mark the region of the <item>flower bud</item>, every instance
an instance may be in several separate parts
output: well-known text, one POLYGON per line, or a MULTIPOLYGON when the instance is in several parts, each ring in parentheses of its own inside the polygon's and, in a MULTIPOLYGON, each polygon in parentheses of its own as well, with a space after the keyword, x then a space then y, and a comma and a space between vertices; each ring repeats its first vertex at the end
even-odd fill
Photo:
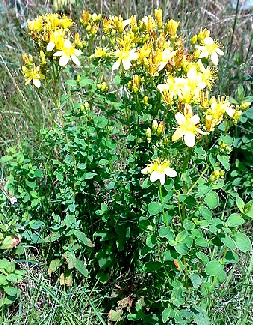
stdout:
POLYGON ((158 121, 157 120, 153 120, 152 125, 152 131, 156 133, 157 129, 158 129, 158 121))

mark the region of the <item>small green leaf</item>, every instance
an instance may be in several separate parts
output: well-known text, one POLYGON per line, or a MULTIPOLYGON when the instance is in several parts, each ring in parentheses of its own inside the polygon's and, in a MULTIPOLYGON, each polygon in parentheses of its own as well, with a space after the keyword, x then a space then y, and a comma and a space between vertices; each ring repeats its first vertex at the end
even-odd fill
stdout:
POLYGON ((224 238, 221 238, 221 240, 229 249, 234 250, 236 247, 236 245, 233 239, 228 236, 224 238))
POLYGON ((4 286, 8 284, 7 277, 7 276, 0 274, 0 286, 4 286))
POLYGON ((196 255, 204 264, 207 264, 209 261, 208 256, 205 254, 201 252, 197 252, 196 255))
POLYGON ((11 160, 12 160, 12 156, 5 156, 1 157, 0 161, 1 163, 5 163, 11 160))
POLYGON ((77 238, 80 241, 86 246, 91 247, 91 248, 95 246, 89 238, 87 238, 87 237, 84 233, 79 230, 75 230, 74 233, 74 234, 77 238))
POLYGON ((32 189, 34 189, 36 186, 36 181, 31 182, 27 180, 25 181, 27 186, 32 189))
POLYGON ((11 236, 6 236, 3 241, 2 241, 0 245, 0 249, 8 249, 13 248, 13 237, 11 236))
POLYGON ((77 84, 76 80, 74 80, 70 79, 72 80, 68 80, 67 79, 66 84, 72 87, 76 87, 77 85, 77 84))
POLYGON ((77 168, 81 170, 85 170, 86 168, 86 164, 84 163, 78 163, 77 166, 77 168))
POLYGON ((212 218, 212 211, 210 210, 205 206, 201 206, 199 210, 202 217, 203 217, 208 220, 212 218))
POLYGON ((243 252, 251 251, 252 248, 250 239, 243 233, 237 233, 235 236, 235 241, 238 248, 240 250, 243 252))
POLYGON ((228 170, 230 169, 230 162, 229 164, 230 157, 225 155, 217 155, 217 158, 218 160, 225 169, 228 170))
POLYGON ((245 221, 244 220, 239 214, 235 213, 234 213, 230 215, 227 221, 227 225, 230 227, 236 227, 241 225, 244 224, 245 221))
POLYGON ((150 203, 149 203, 148 207, 148 211, 150 215, 155 215, 159 214, 162 210, 162 206, 161 203, 156 202, 152 202, 150 203))
POLYGON ((219 198, 216 192, 212 191, 211 191, 206 195, 204 200, 210 209, 215 209, 219 204, 219 198))
POLYGON ((162 315, 162 322, 165 323, 167 322, 171 314, 171 310, 173 309, 170 308, 165 308, 167 309, 163 310, 162 315))
POLYGON ((236 198, 236 204, 241 213, 245 212, 244 211, 245 204, 243 200, 237 195, 236 198))
POLYGON ((121 318, 122 313, 123 313, 122 309, 118 309, 120 310, 110 310, 109 313, 108 317, 110 321, 111 321, 115 322, 120 320, 121 318))
POLYGON ((62 256, 66 259, 68 266, 68 268, 69 270, 74 268, 76 264, 76 258, 74 253, 69 251, 66 251, 62 256))
POLYGON ((78 259, 77 258, 75 268, 83 275, 86 277, 89 277, 89 273, 84 262, 78 259))
POLYGON ((87 173, 85 173, 83 177, 85 179, 90 179, 94 178, 95 175, 96 177, 97 173, 89 172, 87 173))
POLYGON ((218 260, 213 260, 208 263, 207 262, 206 269, 206 273, 212 276, 216 276, 220 274, 223 270, 223 267, 218 260))
POLYGON ((51 261, 49 266, 48 269, 48 275, 51 276, 51 274, 57 270, 61 264, 59 259, 56 259, 51 261))
POLYGON ((159 230, 159 237, 163 238, 167 238, 169 240, 174 240, 175 236, 170 227, 162 226, 159 230))
POLYGON ((14 296, 13 297, 17 296, 20 292, 21 291, 17 288, 9 286, 3 288, 6 293, 10 296, 14 296))
POLYGON ((38 220, 34 220, 30 222, 30 228, 36 230, 42 227, 44 224, 42 221, 38 220))
POLYGON ((194 273, 190 276, 190 277, 192 284, 194 288, 198 288, 202 283, 202 279, 201 278, 198 274, 194 273))

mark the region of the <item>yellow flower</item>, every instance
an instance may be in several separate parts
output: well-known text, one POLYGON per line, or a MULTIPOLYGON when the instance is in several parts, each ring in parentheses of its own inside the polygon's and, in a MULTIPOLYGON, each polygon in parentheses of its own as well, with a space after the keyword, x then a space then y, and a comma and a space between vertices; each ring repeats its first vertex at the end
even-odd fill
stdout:
POLYGON ((24 62, 27 66, 31 65, 33 62, 33 58, 30 54, 24 53, 22 54, 22 58, 24 62))
POLYGON ((151 31, 155 30, 156 26, 156 23, 152 16, 148 15, 150 16, 144 16, 146 17, 142 18, 142 22, 144 26, 143 27, 149 32, 153 32, 151 31))
POLYGON ((96 48, 95 51, 95 53, 91 55, 91 58, 100 58, 108 56, 108 54, 106 48, 96 48))
POLYGON ((46 57, 44 52, 42 51, 40 51, 40 61, 42 65, 45 65, 46 63, 46 57))
POLYGON ((80 66, 80 62, 78 58, 78 57, 82 52, 82 51, 75 49, 75 48, 69 40, 65 40, 64 45, 61 51, 56 51, 58 52, 54 53, 54 56, 58 56, 60 57, 59 61, 59 65, 62 66, 66 66, 70 59, 77 65, 80 66))
POLYGON ((33 64, 28 68, 24 66, 22 67, 22 71, 26 80, 26 84, 28 84, 32 81, 35 87, 39 88, 41 84, 40 79, 45 79, 45 77, 40 71, 40 67, 38 67, 34 64, 33 64))
POLYGON ((170 166, 170 162, 168 160, 164 160, 162 161, 159 159, 155 159, 152 163, 148 164, 141 172, 143 174, 150 174, 150 181, 152 182, 156 182, 154 181, 159 180, 162 186, 165 182, 165 175, 169 176, 170 177, 175 177, 177 176, 177 172, 173 169, 168 166, 170 166))
POLYGON ((129 51, 122 51, 118 50, 114 53, 117 58, 118 56, 118 60, 113 64, 112 69, 113 70, 118 69, 122 62, 122 64, 125 70, 129 70, 131 66, 131 61, 139 59, 138 58, 138 53, 137 55, 136 50, 135 48, 129 51))
POLYGON ((231 117, 233 117, 235 113, 235 109, 231 106, 230 102, 225 99, 227 98, 222 97, 218 97, 218 99, 217 100, 214 96, 209 100, 209 105, 211 106, 207 109, 206 114, 206 129, 209 133, 209 131, 214 131, 215 127, 221 122, 225 113, 226 113, 231 117))
POLYGON ((39 16, 33 20, 29 20, 27 21, 28 29, 31 31, 36 32, 40 32, 42 30, 43 24, 43 17, 41 16, 39 16))
POLYGON ((202 46, 198 45, 195 46, 198 51, 200 51, 199 59, 200 58, 206 58, 210 56, 211 57, 211 61, 216 65, 218 65, 218 55, 224 55, 224 53, 218 46, 211 37, 207 37, 201 42, 205 45, 202 46))
POLYGON ((177 33, 178 25, 179 27, 179 22, 177 22, 172 19, 169 21, 168 22, 166 26, 166 30, 168 30, 168 32, 171 37, 175 37, 177 33))
POLYGON ((163 23, 162 20, 162 9, 155 9, 154 16, 155 14, 156 23, 157 21, 158 28, 162 28, 163 23))
POLYGON ((57 50, 61 50, 63 48, 65 40, 64 38, 65 36, 65 31, 62 29, 60 29, 55 31, 51 34, 50 35, 50 40, 47 46, 47 51, 52 51, 55 47, 56 49, 57 50))
POLYGON ((183 137, 185 144, 189 147, 193 147, 195 144, 195 136, 197 133, 206 134, 197 128, 197 124, 201 121, 198 115, 194 115, 192 114, 192 110, 190 105, 186 105, 184 110, 184 114, 183 114, 179 112, 175 114, 175 117, 179 126, 175 132, 172 136, 172 141, 176 141, 181 138, 183 137))
POLYGON ((160 62, 158 66, 158 71, 160 71, 167 65, 169 61, 171 61, 174 56, 175 55, 177 51, 171 51, 173 50, 169 47, 164 50, 163 51, 161 54, 161 58, 160 62))

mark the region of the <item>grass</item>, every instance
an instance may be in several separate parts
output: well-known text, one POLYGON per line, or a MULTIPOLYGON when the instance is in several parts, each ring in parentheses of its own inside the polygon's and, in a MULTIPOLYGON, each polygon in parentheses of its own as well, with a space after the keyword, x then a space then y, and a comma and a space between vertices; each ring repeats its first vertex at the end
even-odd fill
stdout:
MULTIPOLYGON (((74 17, 79 17, 83 9, 106 14, 121 14, 125 19, 133 13, 141 16, 150 14, 158 6, 163 7, 164 18, 173 18, 181 21, 181 32, 190 36, 202 26, 210 29, 214 38, 224 45, 225 54, 220 63, 218 89, 213 90, 222 93, 226 93, 235 96, 239 84, 243 85, 246 94, 253 94, 253 52, 252 48, 253 36, 251 31, 252 25, 252 12, 242 12, 238 10, 233 10, 228 0, 222 2, 190 0, 158 1, 131 0, 107 1, 77 1, 71 4, 69 0, 61 9, 74 17)), ((26 33, 25 24, 26 18, 33 18, 38 14, 51 10, 47 1, 37 1, 26 7, 21 13, 15 8, 10 9, 1 4, 0 33, 0 91, 2 99, 0 103, 1 123, 0 149, 3 154, 7 147, 28 139, 35 145, 39 137, 39 130, 44 127, 53 123, 52 104, 47 93, 38 93, 33 88, 25 86, 20 67, 22 52, 33 52, 33 45, 26 33)), ((27 268, 27 277, 21 285, 22 293, 18 302, 9 308, 3 319, 3 324, 106 324, 107 315, 103 313, 102 305, 106 295, 95 288, 90 288, 88 282, 69 288, 62 288, 58 283, 54 284, 49 281, 44 266, 27 268)), ((212 298, 216 303, 210 306, 213 324, 232 324, 239 325, 253 324, 253 277, 252 273, 253 261, 253 255, 243 257, 239 266, 228 268, 230 276, 221 288, 215 292, 212 298)))
POLYGON ((3 320, 2 324, 27 324, 31 325, 42 324, 48 325, 53 324, 68 324, 72 325, 79 324, 106 324, 106 315, 101 312, 101 305, 103 301, 101 294, 96 288, 90 289, 88 283, 84 283, 70 288, 63 288, 58 284, 51 285, 49 278, 44 277, 43 272, 36 270, 29 270, 26 278, 22 284, 22 295, 15 307, 10 308, 3 320))

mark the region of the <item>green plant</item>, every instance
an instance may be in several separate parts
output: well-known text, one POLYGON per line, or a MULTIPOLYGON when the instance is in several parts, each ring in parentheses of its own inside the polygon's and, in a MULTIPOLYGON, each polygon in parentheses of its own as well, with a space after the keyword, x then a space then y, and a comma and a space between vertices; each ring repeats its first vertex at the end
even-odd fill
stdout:
MULTIPOLYGON (((163 22, 162 11, 157 9, 154 18, 150 15, 138 20, 134 15, 127 21, 120 16, 102 17, 85 11, 80 19, 87 42, 87 53, 80 58, 82 72, 75 73, 72 68, 62 71, 69 75, 66 93, 60 99, 59 72, 66 61, 58 61, 58 56, 72 58, 76 45, 69 46, 68 31, 59 26, 60 16, 47 15, 30 22, 30 30, 39 49, 47 49, 47 64, 42 78, 40 74, 30 76, 36 87, 44 85, 37 80, 53 81, 58 118, 54 127, 41 130, 39 144, 32 148, 24 142, 21 147, 10 148, 1 160, 7 171, 7 190, 18 199, 18 205, 9 210, 17 215, 20 232, 25 242, 41 247, 50 277, 65 286, 77 284, 85 277, 94 284, 94 279, 111 285, 112 291, 106 306, 110 322, 140 321, 153 324, 170 323, 176 324, 209 323, 213 296, 216 289, 230 280, 229 267, 239 262, 239 253, 252 252, 251 242, 242 227, 252 219, 252 203, 247 196, 241 197, 230 182, 225 182, 232 167, 230 157, 236 142, 230 133, 238 121, 246 116, 244 112, 250 105, 250 98, 241 98, 234 104, 224 96, 210 96, 216 75, 214 71, 223 52, 206 29, 193 36, 187 47, 179 31, 179 22, 171 20, 163 22), (58 22, 56 30, 49 28, 47 24, 52 17, 58 22), (51 65, 60 69, 52 80, 51 65), (90 56, 95 40, 101 44, 90 56), (101 38, 93 37, 100 34, 101 38)), ((33 67, 32 59, 25 57, 28 68, 33 67)))

